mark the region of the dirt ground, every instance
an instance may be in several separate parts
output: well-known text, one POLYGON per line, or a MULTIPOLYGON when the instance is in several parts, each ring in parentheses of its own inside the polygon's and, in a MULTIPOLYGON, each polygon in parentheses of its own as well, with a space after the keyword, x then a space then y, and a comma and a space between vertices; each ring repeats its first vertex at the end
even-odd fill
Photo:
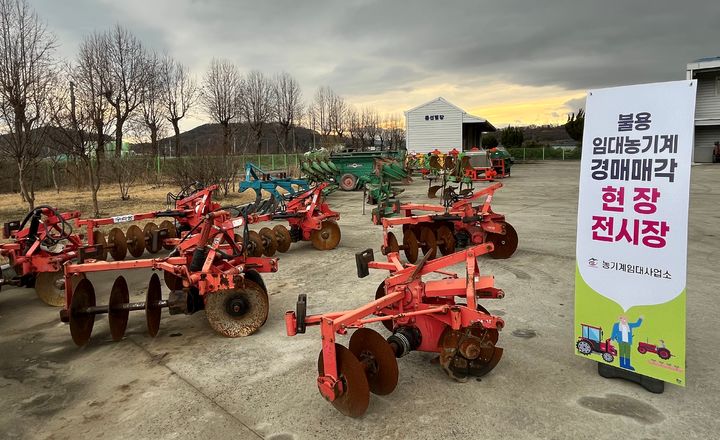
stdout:
MULTIPOLYGON (((307 243, 296 243, 280 258, 280 271, 265 277, 271 304, 268 322, 253 336, 237 339, 222 338, 211 331, 202 312, 189 316, 169 316, 165 310, 158 337, 147 337, 143 312, 132 312, 125 340, 113 344, 105 316, 97 319, 90 344, 81 350, 73 345, 67 325, 59 323, 58 310, 43 305, 29 289, 2 289, 0 303, 0 437, 38 439, 117 438, 150 439, 200 438, 269 439, 415 438, 614 439, 716 438, 720 425, 716 415, 720 399, 717 368, 720 357, 712 319, 720 314, 716 293, 717 226, 719 222, 720 166, 693 166, 689 240, 687 388, 667 384, 665 394, 650 394, 636 384, 598 377, 595 363, 575 355, 573 325, 574 256, 577 203, 578 162, 546 162, 516 166, 493 201, 495 211, 505 213, 521 237, 517 253, 509 260, 480 259, 481 272, 495 275, 496 286, 505 290, 506 298, 487 302, 486 307, 507 321, 499 342, 506 352, 497 367, 481 380, 458 383, 448 378, 429 354, 415 352, 398 360, 400 377, 396 390, 388 396, 371 396, 368 412, 360 419, 345 418, 319 395, 315 382, 320 339, 318 328, 309 328, 306 334, 286 337, 283 312, 294 308, 298 294, 307 293, 309 314, 340 310, 370 302, 385 273, 376 270, 363 280, 356 277, 354 253, 371 246, 378 256, 383 231, 362 214, 361 194, 336 192, 329 197, 330 205, 341 213, 342 241, 336 250, 319 253, 307 243)), ((150 272, 140 270, 124 273, 135 298, 143 298, 150 272)), ((91 275, 99 301, 105 301, 115 274, 91 275)), ((426 182, 418 181, 408 186, 402 200, 425 202, 426 182)), ((164 190, 156 204, 164 205, 164 190)))

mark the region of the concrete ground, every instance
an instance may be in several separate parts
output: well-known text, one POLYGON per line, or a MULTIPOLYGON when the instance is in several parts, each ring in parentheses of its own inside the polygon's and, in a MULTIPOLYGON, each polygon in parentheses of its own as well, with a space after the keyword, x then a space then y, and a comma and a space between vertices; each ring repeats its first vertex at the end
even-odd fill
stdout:
MULTIPOLYGON (((404 438, 511 438, 518 439, 717 438, 720 425, 716 415, 720 402, 718 333, 712 321, 720 312, 715 293, 718 246, 720 166, 693 167, 689 242, 687 388, 668 385, 664 394, 653 395, 633 383, 599 378, 595 363, 575 356, 573 331, 574 255, 579 163, 547 162, 516 166, 493 201, 495 211, 505 213, 521 237, 517 253, 509 260, 480 259, 481 271, 496 276, 496 285, 506 291, 506 298, 489 302, 486 307, 507 321, 498 344, 506 350, 496 369, 481 379, 459 384, 449 379, 428 353, 413 353, 399 360, 400 378, 396 391, 386 396, 371 396, 368 412, 360 419, 345 418, 319 395, 315 383, 320 339, 317 327, 295 337, 285 337, 283 312, 294 308, 298 294, 307 293, 310 313, 340 310, 369 302, 385 273, 374 270, 368 278, 356 279, 354 252, 372 246, 378 256, 383 232, 361 213, 361 194, 337 192, 328 200, 341 214, 342 240, 338 250, 317 252, 307 243, 295 244, 280 260, 280 272, 266 276, 271 308, 267 324, 251 337, 230 340, 213 334, 202 312, 191 316, 169 316, 165 310, 158 337, 146 336, 143 313, 133 312, 125 340, 112 343, 106 319, 98 317, 90 344, 79 350, 71 341, 68 327, 58 321, 58 310, 45 306, 27 289, 2 289, 0 304, 0 438, 121 438, 146 439, 197 438, 271 439, 404 438)), ((143 296, 150 273, 141 270, 125 274, 138 299, 143 296)), ((402 200, 425 201, 426 182, 418 181, 408 187, 402 200)), ((113 281, 113 274, 91 276, 101 302, 113 281)))

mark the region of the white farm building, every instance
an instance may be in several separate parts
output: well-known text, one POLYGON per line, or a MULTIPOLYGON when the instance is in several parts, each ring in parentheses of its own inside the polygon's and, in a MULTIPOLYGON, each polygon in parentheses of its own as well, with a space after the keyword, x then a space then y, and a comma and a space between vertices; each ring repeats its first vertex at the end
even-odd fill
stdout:
POLYGON ((693 162, 712 162, 712 152, 714 143, 720 141, 720 57, 714 57, 700 59, 687 65, 687 80, 697 79, 697 88, 695 122, 695 134, 693 158, 693 162))
POLYGON ((483 118, 471 115, 443 98, 439 97, 405 112, 406 124, 406 143, 408 152, 415 153, 427 153, 436 149, 446 153, 454 149, 462 151, 481 146, 482 133, 496 131, 496 129, 490 122, 483 118))

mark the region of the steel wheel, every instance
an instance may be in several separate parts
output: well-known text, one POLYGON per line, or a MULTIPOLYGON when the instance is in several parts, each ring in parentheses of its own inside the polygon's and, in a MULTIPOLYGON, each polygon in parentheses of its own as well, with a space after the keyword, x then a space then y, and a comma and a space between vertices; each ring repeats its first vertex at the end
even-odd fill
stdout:
POLYGON ((411 228, 404 231, 403 239, 403 243, 405 255, 408 262, 414 264, 417 260, 418 256, 419 246, 418 241, 416 235, 411 228))
MULTIPOLYGON (((337 367, 339 378, 342 382, 343 386, 343 393, 331 402, 334 407, 344 415, 352 417, 360 417, 365 413, 369 405, 369 385, 365 374, 364 367, 351 351, 343 346, 336 343, 335 346, 337 367)), ((319 376, 324 376, 323 352, 321 351, 318 358, 318 372, 319 376)))
POLYGON ((93 239, 94 245, 100 249, 100 255, 99 260, 107 260, 107 243, 105 238, 102 232, 96 229, 93 233, 93 239))
POLYGON ((282 253, 284 253, 288 251, 292 242, 290 234, 288 230, 285 226, 281 225, 276 225, 273 229, 277 242, 277 250, 282 253))
POLYGON ((455 252, 455 238, 451 230, 447 226, 443 225, 437 229, 437 239, 443 243, 439 245, 439 249, 442 255, 449 255, 455 252))
POLYGON ((127 254, 128 247, 127 246, 127 239, 124 233, 120 228, 112 228, 109 233, 107 238, 108 240, 108 244, 109 252, 113 259, 113 260, 118 261, 124 260, 127 254))
MULTIPOLYGON (((164 221, 160 223, 159 228, 167 231, 166 239, 172 239, 177 238, 177 230, 173 222, 168 220, 164 220, 164 221)), ((171 250, 175 247, 170 244, 162 244, 163 248, 167 250, 171 250)))
POLYGON ((79 346, 85 346, 90 339, 95 319, 95 315, 82 312, 87 308, 95 306, 96 300, 94 288, 91 282, 86 279, 82 279, 74 290, 71 304, 69 310, 69 323, 71 336, 75 344, 79 346))
POLYGON ((127 243, 127 247, 128 251, 133 257, 138 258, 142 256, 145 250, 145 236, 142 230, 136 225, 131 225, 127 230, 126 235, 127 243))
POLYGON ((380 395, 385 395, 389 394, 397 387, 399 372, 396 358, 393 350, 385 339, 377 332, 368 328, 360 328, 352 334, 349 344, 349 349, 365 368, 365 372, 370 391, 375 394, 380 395))
POLYGON ((518 238, 517 233, 513 227, 508 223, 504 223, 505 230, 506 234, 500 234, 488 233, 488 241, 492 242, 494 246, 494 250, 488 254, 493 258, 498 259, 506 259, 513 255, 518 245, 518 238))
POLYGON ((205 294, 205 308, 208 321, 213 330, 226 337, 241 337, 250 335, 259 329, 267 319, 269 308, 269 301, 267 295, 260 286, 252 281, 245 279, 244 286, 205 294))
POLYGON ((124 310, 120 307, 124 304, 129 303, 129 293, 127 283, 124 277, 120 276, 114 281, 111 291, 108 309, 108 317, 111 334, 113 341, 118 341, 122 339, 126 331, 128 320, 129 310, 124 310))
POLYGON ((248 234, 247 252, 249 256, 256 257, 261 257, 264 251, 262 239, 259 234, 255 231, 249 231, 248 234))
POLYGON ((335 248, 341 240, 341 232, 337 223, 333 220, 326 220, 321 223, 321 230, 313 230, 311 233, 311 240, 314 247, 319 250, 330 250, 335 248))
POLYGON ((428 226, 424 226, 421 228, 420 237, 421 247, 423 251, 423 255, 430 254, 429 259, 430 260, 434 259, 436 255, 437 251, 437 244, 435 236, 433 229, 428 226))
POLYGON ((275 237, 275 233, 270 228, 264 227, 258 232, 263 242, 263 251, 264 255, 268 257, 272 257, 275 253, 278 247, 277 241, 275 237))
POLYGON ((153 233, 158 230, 158 226, 155 223, 151 222, 147 223, 143 229, 145 240, 145 244, 147 251, 153 254, 158 253, 162 245, 159 241, 156 248, 153 245, 153 233))
POLYGON ((354 174, 346 173, 340 177, 339 185, 342 190, 347 191, 353 191, 357 185, 358 179, 354 174))

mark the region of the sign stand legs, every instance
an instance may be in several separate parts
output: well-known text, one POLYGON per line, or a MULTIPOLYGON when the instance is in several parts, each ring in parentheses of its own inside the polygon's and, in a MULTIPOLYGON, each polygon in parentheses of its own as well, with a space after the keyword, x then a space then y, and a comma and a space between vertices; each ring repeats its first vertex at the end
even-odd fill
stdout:
POLYGON ((602 363, 597 363, 598 367, 598 374, 605 378, 618 378, 637 383, 648 391, 656 394, 660 394, 664 392, 664 386, 665 382, 651 377, 646 376, 627 370, 602 363))

